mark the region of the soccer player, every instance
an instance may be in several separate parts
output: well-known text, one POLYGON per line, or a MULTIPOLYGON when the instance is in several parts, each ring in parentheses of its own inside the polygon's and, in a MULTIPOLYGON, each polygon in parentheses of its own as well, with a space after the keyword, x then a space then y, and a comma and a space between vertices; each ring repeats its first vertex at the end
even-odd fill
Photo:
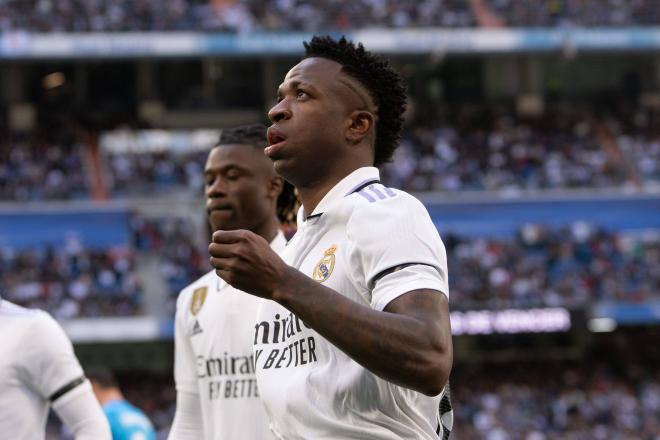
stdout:
POLYGON ((108 424, 76 357, 70 341, 62 329, 50 315, 43 311, 23 308, 0 298, 0 377, 0 438, 15 440, 36 440, 44 438, 49 405, 77 440, 111 440, 108 424))
POLYGON ((101 367, 97 367, 86 371, 87 376, 91 383, 95 395, 101 405, 110 425, 113 440, 156 440, 156 434, 152 424, 146 415, 139 409, 126 400, 120 390, 114 374, 109 369, 101 367))
POLYGON ((248 231, 216 231, 209 247, 210 260, 218 275, 236 288, 268 300, 261 303, 254 334, 255 361, 259 388, 276 434, 282 439, 437 439, 451 420, 442 420, 439 409, 452 364, 452 347, 448 307, 448 280, 445 248, 426 209, 418 200, 404 192, 382 185, 376 166, 388 161, 398 144, 406 98, 400 78, 386 61, 343 39, 315 37, 305 45, 306 57, 289 71, 277 92, 278 102, 270 111, 269 146, 264 150, 281 176, 295 185, 303 202, 297 218, 298 229, 280 259, 263 238, 248 231))
MULTIPOLYGON (((175 322, 175 377, 177 393, 177 409, 170 436, 170 440, 231 439, 243 440, 272 438, 254 372, 253 339, 254 325, 259 299, 238 291, 211 271, 181 291, 178 298, 175 322)), ((218 144, 209 154, 205 167, 205 189, 208 220, 213 231, 240 229, 249 230, 263 241, 276 254, 284 249, 286 241, 280 229, 280 221, 293 214, 295 199, 292 185, 286 183, 275 173, 272 162, 262 153, 267 143, 266 127, 262 125, 251 125, 223 131, 218 144)))

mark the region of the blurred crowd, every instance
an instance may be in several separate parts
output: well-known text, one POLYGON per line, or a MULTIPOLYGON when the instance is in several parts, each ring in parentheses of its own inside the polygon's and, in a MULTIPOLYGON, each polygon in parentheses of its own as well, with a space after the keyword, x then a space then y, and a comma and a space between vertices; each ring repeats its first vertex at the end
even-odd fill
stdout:
POLYGON ((131 225, 136 249, 141 252, 157 256, 160 275, 167 285, 168 295, 161 300, 168 301, 168 311, 173 314, 175 309, 176 297, 183 288, 200 277, 211 269, 207 257, 206 248, 200 248, 197 241, 198 233, 191 221, 179 218, 169 218, 147 219, 136 216, 131 225))
POLYGON ((0 31, 23 30, 38 32, 160 31, 219 31, 234 32, 316 30, 340 30, 362 28, 477 27, 477 15, 485 10, 505 26, 520 27, 653 25, 660 22, 660 4, 654 0, 549 0, 530 2, 507 0, 488 0, 474 3, 477 7, 464 0, 357 0, 350 2, 331 0, 314 1, 304 0, 172 0, 165 2, 153 0, 0 0, 0 31))
POLYGON ((447 248, 452 302, 454 308, 486 308, 555 306, 576 307, 599 301, 617 301, 640 302, 652 299, 660 299, 660 232, 649 232, 638 236, 604 231, 590 224, 578 222, 568 227, 556 230, 538 225, 524 225, 514 239, 463 238, 444 233, 443 239, 447 248))
POLYGON ((554 0, 532 1, 500 0, 486 0, 494 13, 501 17, 507 26, 516 27, 554 27, 558 26, 573 27, 630 26, 657 25, 660 21, 660 3, 655 0, 554 0))
POLYGON ((0 145, 0 200, 26 201, 64 199, 76 199, 89 198, 89 186, 85 170, 84 158, 85 146, 72 141, 68 144, 60 144, 40 142, 33 139, 26 139, 0 145))
POLYGON ((567 368, 559 364, 550 363, 540 370, 523 368, 518 365, 507 366, 506 370, 489 369, 487 373, 478 369, 453 382, 453 394, 455 416, 454 427, 458 438, 465 439, 496 440, 546 440, 560 438, 579 440, 658 440, 660 436, 660 374, 649 365, 632 365, 617 373, 608 366, 601 364, 567 368))
POLYGON ((210 270, 204 248, 199 247, 198 236, 190 220, 170 218, 146 219, 137 215, 132 218, 131 227, 133 243, 106 249, 96 249, 85 246, 75 235, 66 238, 62 246, 47 246, 25 249, 0 248, 0 293, 3 298, 23 306, 47 310, 58 320, 86 317, 135 315, 144 313, 144 283, 162 281, 167 291, 160 300, 167 302, 166 313, 173 313, 177 294, 184 287, 210 270), (136 264, 139 257, 144 261, 150 258, 157 259, 158 273, 148 273, 136 264))
MULTIPOLYGON (((383 180, 391 186, 414 192, 431 191, 447 192, 488 190, 501 192, 527 190, 627 187, 631 189, 647 186, 660 187, 660 113, 654 110, 638 108, 624 113, 595 117, 589 112, 549 110, 543 116, 529 117, 516 116, 513 112, 493 107, 477 106, 451 110, 441 108, 417 113, 434 116, 432 120, 413 120, 407 127, 393 161, 383 167, 383 180)), ((69 146, 53 143, 28 142, 8 143, 0 151, 0 200, 28 201, 90 198, 93 176, 83 144, 72 141, 69 146)), ((178 153, 164 151, 155 153, 103 153, 101 163, 103 180, 109 196, 119 198, 138 196, 172 196, 173 190, 201 197, 203 193, 203 169, 207 152, 178 153)))
MULTIPOLYGON (((588 223, 579 222, 557 229, 535 224, 523 225, 515 236, 506 238, 463 237, 447 232, 442 234, 447 250, 452 300, 454 310, 547 307, 582 307, 598 301, 642 302, 660 299, 660 232, 649 231, 638 234, 608 232, 588 223)), ((9 249, 0 249, 0 291, 6 299, 24 305, 49 310, 57 319, 109 315, 132 315, 142 313, 143 292, 142 282, 162 282, 165 290, 159 301, 166 301, 165 313, 173 313, 177 295, 184 287, 210 270, 205 248, 200 245, 199 232, 190 220, 178 218, 146 219, 137 215, 132 221, 133 246, 101 250, 87 249, 73 238, 63 247, 13 251, 9 249), (157 260, 157 273, 138 268, 135 263, 138 256, 145 262, 150 258, 157 260)))
POLYGON ((248 0, 226 1, 196 0, 173 0, 165 2, 154 0, 0 0, 0 31, 23 30, 38 32, 158 31, 217 31, 234 32, 350 29, 368 27, 383 27, 392 28, 440 26, 445 27, 467 27, 476 25, 468 2, 461 0, 358 0, 351 2, 342 2, 334 0, 311 1, 305 0, 272 0, 268 1, 248 0))
POLYGON ((115 154, 107 156, 111 174, 109 186, 113 195, 119 197, 145 195, 171 194, 171 190, 180 189, 189 190, 195 194, 203 195, 203 170, 208 152, 194 152, 186 154, 178 154, 167 152, 141 154, 139 153, 115 154))
POLYGON ((385 176, 392 186, 414 191, 515 190, 594 188, 655 184, 660 183, 660 137, 656 127, 657 113, 637 108, 632 119, 628 116, 596 118, 588 111, 550 110, 538 117, 521 117, 505 110, 481 107, 440 112, 431 121, 420 121, 411 125, 406 132, 392 162, 385 167, 385 176))
POLYGON ((85 247, 74 237, 70 237, 63 246, 36 248, 25 250, 17 250, 6 248, 0 248, 0 291, 3 298, 23 306, 48 310, 59 321, 78 317, 115 316, 133 315, 141 312, 142 288, 135 271, 134 253, 126 247, 119 247, 108 249, 93 249, 85 247))

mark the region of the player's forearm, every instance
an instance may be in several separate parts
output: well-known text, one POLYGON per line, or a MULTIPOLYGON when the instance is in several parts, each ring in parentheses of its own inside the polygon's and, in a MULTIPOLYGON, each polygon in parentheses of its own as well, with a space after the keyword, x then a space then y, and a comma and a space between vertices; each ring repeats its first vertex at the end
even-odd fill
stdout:
POLYGON ((296 270, 291 269, 273 298, 292 312, 329 341, 343 351, 354 360, 383 379, 428 395, 438 395, 446 383, 451 365, 451 339, 436 321, 413 316, 377 311, 357 303, 318 283, 296 270))
POLYGON ((62 421, 71 431, 76 440, 111 440, 111 432, 106 418, 88 383, 86 383, 69 392, 53 403, 53 409, 62 421))
POLYGON ((193 393, 177 391, 177 403, 175 415, 169 435, 168 440, 198 440, 204 437, 203 422, 201 415, 201 407, 199 395, 193 393))

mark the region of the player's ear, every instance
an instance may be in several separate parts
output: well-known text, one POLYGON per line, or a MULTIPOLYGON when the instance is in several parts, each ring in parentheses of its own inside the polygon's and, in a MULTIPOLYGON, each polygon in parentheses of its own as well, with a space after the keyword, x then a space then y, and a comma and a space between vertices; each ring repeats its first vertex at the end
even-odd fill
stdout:
POLYGON ((282 178, 278 176, 273 176, 268 183, 268 193, 269 197, 276 199, 282 192, 284 188, 284 182, 282 178))
POLYGON ((346 132, 346 137, 350 144, 357 144, 370 134, 371 130, 375 123, 375 117, 371 112, 364 110, 354 110, 349 116, 349 122, 350 124, 346 132))

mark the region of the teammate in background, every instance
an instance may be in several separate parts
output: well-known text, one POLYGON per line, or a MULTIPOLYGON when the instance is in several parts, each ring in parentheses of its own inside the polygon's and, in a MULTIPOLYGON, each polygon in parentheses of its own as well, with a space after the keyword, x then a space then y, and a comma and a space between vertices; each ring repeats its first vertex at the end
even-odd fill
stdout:
POLYGON ((447 436, 452 420, 441 408, 452 363, 452 345, 449 319, 447 266, 444 246, 425 207, 414 197, 381 184, 376 166, 389 160, 398 144, 406 98, 400 78, 384 60, 345 40, 315 37, 305 45, 306 57, 289 71, 277 92, 278 102, 270 111, 269 145, 265 150, 279 174, 296 186, 303 204, 298 213, 298 229, 280 258, 261 237, 247 231, 216 231, 209 249, 217 275, 238 289, 272 301, 261 302, 254 337, 257 381, 274 429, 281 439, 430 439, 447 436))
POLYGON ((62 329, 50 315, 43 311, 23 308, 0 298, 0 366, 0 438, 15 440, 38 440, 44 438, 48 410, 50 405, 63 423, 72 433, 76 440, 111 440, 108 424, 76 357, 70 341, 62 329))
MULTIPOLYGON (((175 324, 175 378, 177 393, 177 408, 169 439, 174 440, 258 440, 272 438, 255 377, 253 347, 254 323, 259 299, 235 290, 211 271, 181 291, 178 297, 175 324)), ((218 144, 209 154, 205 167, 205 191, 208 220, 213 231, 239 229, 246 229, 259 236, 274 253, 280 253, 285 247, 285 239, 280 229, 280 222, 293 217, 295 198, 292 186, 284 182, 274 171, 272 162, 264 156, 263 149, 266 145, 266 127, 261 124, 223 130, 218 144)))
POLYGON ((114 374, 109 369, 101 367, 96 367, 86 371, 87 376, 91 382, 94 393, 101 405, 110 425, 113 440, 156 440, 156 435, 152 424, 144 413, 126 400, 120 390, 114 374))

